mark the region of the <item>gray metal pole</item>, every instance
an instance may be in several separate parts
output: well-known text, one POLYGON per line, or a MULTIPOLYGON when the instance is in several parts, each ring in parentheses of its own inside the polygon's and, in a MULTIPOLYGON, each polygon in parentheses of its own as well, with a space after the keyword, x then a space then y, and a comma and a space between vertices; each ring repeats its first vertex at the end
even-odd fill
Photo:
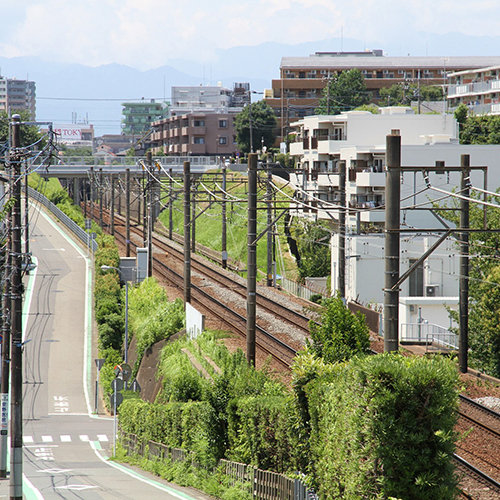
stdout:
POLYGON ((173 170, 171 167, 169 170, 169 239, 172 240, 173 236, 173 179, 172 181, 173 170))
POLYGON ((29 253, 29 212, 28 208, 29 206, 28 199, 29 201, 28 192, 28 180, 27 163, 26 166, 24 174, 25 174, 24 193, 24 228, 25 244, 25 248, 26 260, 29 253))
POLYGON ((267 235, 267 271, 266 286, 270 287, 273 286, 273 257, 272 248, 273 240, 272 219, 273 221, 272 212, 272 177, 270 169, 269 160, 269 155, 268 153, 266 162, 267 172, 266 194, 267 208, 267 228, 268 226, 267 235))
POLYGON ((130 258, 130 169, 126 167, 126 198, 125 205, 126 217, 125 215, 126 221, 126 256, 130 258))
POLYGON ((17 150, 20 146, 20 115, 13 115, 13 132, 11 161, 13 166, 12 189, 12 195, 15 201, 12 210, 12 253, 11 326, 11 454, 10 500, 23 500, 23 438, 23 409, 22 336, 22 268, 21 225, 21 160, 17 150))
POLYGON ((227 168, 225 164, 222 167, 222 176, 223 174, 222 183, 222 187, 223 191, 222 196, 222 238, 221 245, 222 268, 227 269, 227 220, 226 203, 227 181, 227 168))
POLYGON ((99 223, 101 230, 103 227, 103 205, 104 201, 103 178, 103 170, 101 167, 99 170, 99 187, 98 191, 99 195, 99 223))
POLYGON ((147 273, 148 277, 153 277, 153 256, 152 241, 153 227, 154 199, 153 195, 154 185, 152 173, 152 155, 151 151, 148 151, 147 156, 148 175, 147 184, 147 190, 146 194, 147 198, 147 236, 148 260, 147 273))
POLYGON ((339 181, 340 199, 339 226, 338 230, 339 236, 338 261, 338 292, 341 298, 345 298, 345 270, 346 266, 345 255, 346 216, 346 164, 344 160, 339 163, 339 181))
POLYGON ((257 214, 257 154, 250 153, 248 159, 248 222, 247 245, 247 359, 248 363, 255 366, 256 344, 256 273, 257 269, 256 262, 257 214))
POLYGON ((115 206, 115 175, 111 174, 111 211, 110 230, 110 234, 114 236, 114 228, 115 206))
POLYGON ((184 183, 184 297, 185 303, 191 303, 191 259, 190 230, 190 195, 191 185, 190 162, 186 161, 183 165, 184 183))
POLYGON ((387 171, 385 196, 386 200, 385 219, 385 278, 384 301, 384 352, 398 351, 399 308, 399 289, 391 290, 399 278, 400 240, 399 232, 400 226, 400 178, 401 156, 401 138, 399 130, 393 130, 386 140, 386 157, 387 171))
MULTIPOLYGON (((461 373, 467 373, 468 369, 468 311, 469 289, 469 233, 465 231, 460 234, 460 254, 459 307, 460 324, 459 341, 459 369, 461 373)), ((461 175, 461 195, 468 198, 470 196, 469 179, 470 171, 468 167, 470 166, 470 156, 465 154, 461 156, 461 166, 463 169, 461 175)), ((460 199, 460 229, 469 229, 469 200, 460 199)))
POLYGON ((94 190, 95 181, 94 176, 94 170, 92 165, 90 168, 90 202, 89 206, 90 210, 90 218, 92 222, 94 219, 94 211, 93 209, 94 195, 95 197, 94 190))
POLYGON ((191 239, 191 252, 194 253, 196 252, 196 199, 195 195, 196 187, 194 184, 192 187, 192 194, 191 209, 192 213, 191 222, 191 230, 192 234, 191 239))
MULTIPOLYGON (((11 335, 10 306, 11 254, 11 242, 10 237, 6 243, 3 272, 4 280, 2 300, 2 333, 3 337, 2 344, 2 362, 1 385, 1 419, 0 442, 0 478, 5 479, 7 476, 8 465, 7 461, 8 439, 8 420, 7 416, 8 412, 9 393, 10 383, 10 349, 11 335)), ((10 214, 4 219, 5 227, 5 233, 11 235, 10 214)))

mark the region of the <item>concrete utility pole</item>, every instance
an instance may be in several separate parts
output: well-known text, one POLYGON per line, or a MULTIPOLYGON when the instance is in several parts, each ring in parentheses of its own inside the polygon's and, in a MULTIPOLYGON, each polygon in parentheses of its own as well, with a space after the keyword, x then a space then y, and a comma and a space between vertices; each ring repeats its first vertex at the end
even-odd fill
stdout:
POLYGON ((226 203, 227 181, 227 168, 225 164, 222 165, 222 191, 222 231, 221 248, 222 268, 225 269, 227 268, 227 261, 228 257, 227 252, 227 222, 226 203))
MULTIPOLYGON (((11 299, 10 293, 11 267, 11 242, 10 236, 5 245, 4 262, 4 282, 2 300, 2 359, 1 382, 1 415, 2 415, 0 435, 0 478, 3 479, 7 478, 8 465, 7 461, 8 441, 8 410, 10 379, 10 346, 11 338, 10 331, 11 323, 10 319, 11 299)), ((11 235, 10 213, 6 218, 4 227, 6 234, 11 235)))
POLYGON ((172 176, 173 174, 173 170, 171 167, 169 170, 169 239, 172 240, 173 236, 173 180, 172 176))
POLYGON ((247 243, 247 362, 255 367, 256 341, 256 275, 257 267, 256 263, 257 213, 257 154, 250 153, 248 159, 248 220, 247 243))
POLYGON ((146 192, 148 203, 147 202, 148 211, 147 230, 148 266, 147 273, 148 277, 153 277, 153 256, 152 243, 153 225, 154 205, 154 201, 153 192, 154 186, 152 172, 152 155, 151 151, 148 151, 147 156, 148 177, 147 184, 147 194, 146 192))
POLYGON ((99 223, 101 230, 103 227, 103 206, 104 200, 103 179, 103 170, 101 167, 99 170, 99 185, 98 189, 99 199, 99 223))
POLYGON ((339 267, 338 272, 338 290, 341 298, 345 298, 345 269, 346 265, 345 260, 345 246, 346 224, 346 164, 344 160, 339 163, 339 182, 340 198, 339 227, 338 231, 339 237, 338 260, 339 267))
POLYGON ((392 130, 391 134, 386 137, 386 158, 387 170, 385 194, 386 198, 385 221, 385 277, 384 300, 384 352, 398 351, 399 308, 399 288, 392 290, 393 286, 398 282, 399 276, 400 252, 400 182, 401 160, 401 138, 399 130, 392 130))
POLYGON ((94 200, 94 186, 95 182, 94 175, 94 170, 92 165, 90 168, 90 205, 89 203, 90 209, 90 217, 89 217, 93 222, 94 218, 93 202, 94 200))
POLYGON ((110 234, 114 236, 114 228, 115 206, 115 177, 112 173, 111 176, 111 213, 110 230, 110 234))
POLYGON ((12 210, 12 252, 11 313, 11 336, 12 340, 11 347, 11 459, 10 500, 22 500, 23 496, 23 442, 22 438, 23 430, 23 417, 22 410, 23 406, 22 355, 22 260, 21 233, 21 160, 18 149, 20 148, 20 115, 13 115, 12 131, 12 151, 10 160, 12 164, 12 195, 15 201, 12 210))
POLYGON ((270 287, 273 286, 273 254, 272 250, 273 246, 273 234, 272 223, 273 219, 272 206, 272 200, 273 196, 272 187, 272 176, 269 161, 269 155, 268 153, 266 163, 267 177, 266 190, 267 212, 267 273, 266 286, 270 287))
POLYGON ((130 257, 130 169, 126 167, 126 191, 125 195, 126 195, 125 205, 126 217, 125 215, 126 221, 126 257, 130 257))
POLYGON ((190 230, 190 195, 191 185, 190 162, 187 161, 183 163, 184 185, 184 299, 185 303, 191 303, 191 259, 190 230))
POLYGON ((192 234, 191 239, 191 251, 193 254, 196 253, 196 185, 192 185, 192 189, 191 197, 192 195, 191 208, 192 213, 191 218, 191 230, 192 234))
MULTIPOLYGON (((466 230, 460 233, 460 258, 459 303, 460 328, 459 335, 459 369, 461 373, 467 373, 468 369, 468 311, 469 289, 469 234, 466 230)), ((461 156, 461 165, 462 169, 461 176, 461 196, 469 199, 470 193, 469 182, 470 170, 470 156, 465 154, 461 156)), ((461 198, 460 203, 460 229, 469 229, 469 200, 461 198)))

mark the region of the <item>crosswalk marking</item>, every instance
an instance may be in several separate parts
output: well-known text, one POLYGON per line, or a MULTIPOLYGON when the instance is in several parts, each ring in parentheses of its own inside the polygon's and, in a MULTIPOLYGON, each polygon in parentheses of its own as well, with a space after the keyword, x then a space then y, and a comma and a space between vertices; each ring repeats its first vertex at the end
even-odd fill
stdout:
MULTIPOLYGON (((32 436, 25 435, 23 438, 23 444, 27 446, 31 445, 38 442, 39 443, 41 442, 45 444, 53 443, 55 440, 57 443, 57 437, 50 435, 43 435, 37 440, 32 436)), ((72 439, 71 435, 60 435, 59 439, 61 443, 71 443, 73 439, 72 439)), ((103 442, 109 442, 108 436, 104 434, 99 434, 96 436, 98 441, 103 442)), ((88 435, 79 435, 78 437, 81 442, 90 442, 91 440, 88 435)))

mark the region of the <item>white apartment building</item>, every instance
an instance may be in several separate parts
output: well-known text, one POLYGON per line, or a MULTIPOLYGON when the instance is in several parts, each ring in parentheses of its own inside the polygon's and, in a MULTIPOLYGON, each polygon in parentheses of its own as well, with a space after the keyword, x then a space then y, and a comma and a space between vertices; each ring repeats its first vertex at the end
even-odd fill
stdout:
MULTIPOLYGON (((411 108, 383 108, 380 115, 363 112, 350 112, 337 116, 310 116, 298 122, 297 141, 291 144, 291 154, 297 157, 299 168, 289 181, 296 186, 296 195, 306 206, 294 215, 329 221, 334 232, 338 229, 340 192, 339 161, 346 163, 346 202, 349 208, 346 215, 346 297, 366 303, 384 304, 384 252, 386 137, 393 130, 399 130, 401 137, 401 167, 422 167, 422 171, 410 171, 401 173, 401 227, 429 229, 444 227, 429 209, 431 200, 441 199, 460 185, 460 172, 429 172, 424 177, 424 167, 434 167, 438 161, 447 166, 460 166, 461 154, 470 154, 470 166, 488 167, 471 172, 472 186, 494 191, 500 187, 500 146, 459 145, 457 124, 452 115, 415 115, 411 108)), ((450 325, 445 306, 456 307, 458 303, 458 248, 452 238, 441 245, 401 287, 400 298, 400 330, 402 338, 426 334, 430 324, 435 332, 450 325)), ((425 231, 421 234, 401 234, 400 274, 404 273, 425 251, 439 235, 425 231)), ((332 241, 332 289, 338 284, 338 236, 335 232, 332 241)))
POLYGON ((0 111, 6 111, 9 115, 16 111, 22 111, 27 110, 30 114, 30 118, 34 120, 36 116, 36 87, 35 82, 26 80, 19 80, 15 78, 10 79, 0 76, 0 111))
POLYGON ((447 97, 450 109, 456 108, 459 104, 463 103, 467 105, 470 111, 476 114, 490 114, 495 115, 500 114, 500 65, 496 65, 477 69, 471 69, 455 72, 448 75, 451 83, 448 87, 448 93, 447 97))

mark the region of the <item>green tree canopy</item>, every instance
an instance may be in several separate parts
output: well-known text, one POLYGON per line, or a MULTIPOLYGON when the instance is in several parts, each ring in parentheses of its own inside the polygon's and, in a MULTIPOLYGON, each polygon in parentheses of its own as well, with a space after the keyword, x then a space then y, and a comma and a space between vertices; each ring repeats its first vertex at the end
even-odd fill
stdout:
MULTIPOLYGON (((38 126, 31 125, 27 126, 22 125, 20 128, 20 137, 21 147, 27 147, 37 142, 42 137, 38 126)), ((9 139, 9 124, 11 120, 6 111, 0 111, 0 144, 7 144, 9 139)), ((30 117, 29 112, 25 110, 13 111, 12 114, 19 114, 21 117, 21 121, 30 121, 30 117)))
POLYGON ((378 103, 382 106, 388 106, 409 105, 413 101, 417 100, 420 92, 420 101, 443 101, 443 92, 441 86, 420 86, 420 90, 417 83, 406 83, 404 84, 396 84, 386 88, 381 88, 379 93, 380 97, 380 102, 378 103))
POLYGON ((300 222, 296 227, 294 232, 300 257, 299 268, 299 275, 302 279, 306 277, 324 277, 329 275, 331 271, 330 244, 330 240, 331 234, 326 228, 317 223, 305 222, 300 222))
POLYGON ((455 112, 455 116, 460 124, 460 144, 500 144, 500 116, 494 115, 484 115, 466 114, 466 104, 461 104, 455 112))
POLYGON ((276 117, 271 107, 265 101, 261 100, 247 106, 236 116, 235 121, 236 138, 239 148, 243 153, 247 153, 251 152, 250 139, 250 123, 251 121, 253 150, 255 152, 265 146, 268 148, 273 146, 276 136, 275 131, 277 124, 276 117))
POLYGON ((312 344, 306 341, 311 351, 328 363, 342 362, 350 359, 356 355, 366 353, 370 347, 369 334, 369 329, 365 322, 365 318, 361 313, 353 314, 344 304, 339 295, 333 298, 325 299, 322 304, 323 308, 319 325, 312 321, 310 323, 310 327, 312 344))
POLYGON ((315 111, 316 114, 323 115, 327 114, 332 115, 339 114, 343 111, 348 111, 363 105, 369 103, 371 99, 371 93, 367 91, 363 75, 359 69, 355 68, 354 69, 343 71, 340 74, 336 73, 328 80, 328 83, 323 90, 323 97, 320 99, 319 104, 315 111))

